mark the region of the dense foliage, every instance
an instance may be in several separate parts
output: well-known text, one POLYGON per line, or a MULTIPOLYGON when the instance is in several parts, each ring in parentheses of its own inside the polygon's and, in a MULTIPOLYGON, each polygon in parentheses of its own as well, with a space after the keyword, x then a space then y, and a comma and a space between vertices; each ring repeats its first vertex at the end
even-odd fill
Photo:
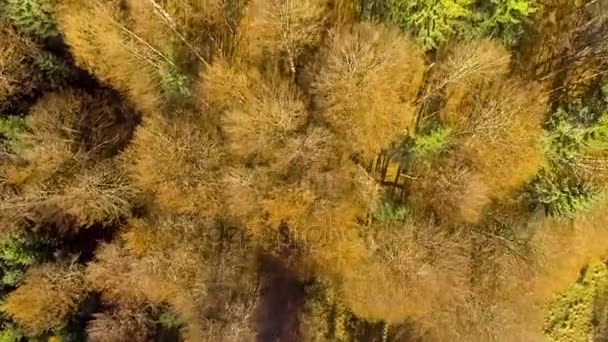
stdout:
POLYGON ((595 0, 0 0, 0 341, 235 341, 603 341, 608 333, 606 219, 608 203, 608 2, 595 0))

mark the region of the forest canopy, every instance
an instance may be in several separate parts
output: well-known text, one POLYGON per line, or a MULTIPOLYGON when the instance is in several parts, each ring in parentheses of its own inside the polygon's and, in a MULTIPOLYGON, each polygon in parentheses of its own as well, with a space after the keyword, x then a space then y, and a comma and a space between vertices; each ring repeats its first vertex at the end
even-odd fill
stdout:
POLYGON ((147 341, 364 341, 605 341, 608 337, 608 143, 608 0, 0 0, 0 341, 128 342, 147 341))

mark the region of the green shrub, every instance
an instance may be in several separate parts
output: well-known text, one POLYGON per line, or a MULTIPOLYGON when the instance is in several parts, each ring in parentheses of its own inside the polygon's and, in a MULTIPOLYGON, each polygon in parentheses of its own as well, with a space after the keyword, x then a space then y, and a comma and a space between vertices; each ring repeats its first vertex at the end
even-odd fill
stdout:
POLYGON ((532 208, 542 208, 547 215, 564 218, 574 218, 577 213, 583 211, 588 211, 596 201, 600 195, 599 191, 586 182, 572 175, 557 174, 543 169, 530 183, 527 190, 527 197, 532 208))
POLYGON ((448 146, 451 129, 447 128, 440 127, 440 128, 435 129, 427 134, 414 137, 414 147, 413 147, 415 155, 418 157, 424 158, 432 156, 442 151, 448 146))
POLYGON ((387 5, 388 19, 403 29, 410 32, 415 36, 418 43, 424 50, 431 50, 437 47, 441 43, 446 41, 454 36, 458 36, 463 31, 467 21, 472 15, 470 7, 474 0, 415 0, 411 1, 397 0, 388 0, 387 5))
POLYGON ((15 324, 6 322, 2 325, 2 329, 0 331, 0 342, 17 342, 22 341, 25 336, 24 335, 24 334, 15 324))
POLYGON ((548 124, 548 131, 546 137, 546 152, 550 161, 559 166, 566 166, 575 158, 586 153, 602 150, 608 148, 608 112, 605 111, 604 105, 582 105, 579 100, 570 104, 566 107, 561 107, 551 114, 548 124))
POLYGON ((481 31, 483 34, 499 38, 508 45, 516 45, 524 31, 523 23, 526 18, 538 10, 535 0, 492 0, 482 2, 487 8, 481 11, 480 22, 481 31))
MULTIPOLYGON (((19 286, 25 274, 29 267, 42 262, 50 257, 55 243, 49 240, 38 238, 32 235, 16 235, 18 236, 8 237, 0 240, 0 298, 4 298, 8 292, 19 286)), ((25 334, 13 321, 3 314, 0 314, 0 342, 14 342, 23 341, 25 334)))
POLYGON ((366 20, 371 21, 382 21, 386 19, 387 11, 387 0, 355 0, 353 1, 358 9, 360 17, 366 20))
POLYGON ((380 222, 403 221, 408 216, 409 212, 408 208, 403 204, 387 197, 379 204, 374 214, 374 218, 380 222))
POLYGON ((0 140, 7 150, 17 153, 19 149, 21 144, 20 134, 24 131, 25 127, 25 122, 24 118, 16 116, 10 116, 12 117, 0 118, 0 140))
POLYGON ((163 328, 167 329, 171 329, 180 328, 184 323, 182 319, 178 316, 172 312, 168 310, 165 310, 159 317, 158 322, 163 328))
POLYGON ((52 5, 49 0, 6 0, 4 11, 6 16, 23 32, 29 34, 43 38, 55 37, 59 35, 51 15, 52 5))
POLYGON ((161 77, 161 81, 162 87, 168 95, 172 96, 187 97, 191 95, 190 86, 190 81, 187 76, 183 74, 173 65, 169 63, 163 63, 159 69, 159 73, 161 77))
POLYGON ((354 335, 355 323, 352 313, 348 310, 347 306, 338 299, 335 292, 323 282, 319 281, 307 286, 306 291, 307 296, 300 322, 300 330, 303 340, 308 341, 334 341, 339 342, 356 340, 354 335))
POLYGON ((524 20, 537 10, 536 0, 396 0, 387 0, 385 7, 373 2, 368 5, 370 12, 375 13, 380 12, 379 8, 386 13, 383 18, 397 25, 401 28, 412 33, 421 47, 426 51, 434 49, 448 40, 467 40, 487 36, 499 38, 508 45, 516 45, 523 32, 524 20))
POLYGON ((65 84, 72 70, 68 63, 52 54, 44 52, 35 56, 34 63, 35 68, 40 71, 43 81, 47 87, 54 89, 59 88, 65 84))
POLYGON ((582 97, 571 99, 550 114, 546 125, 545 144, 545 154, 549 163, 546 169, 542 170, 530 184, 528 196, 534 207, 543 207, 547 213, 556 216, 571 218, 579 211, 588 210, 595 201, 604 185, 596 183, 577 172, 575 166, 578 159, 592 153, 608 149, 608 107, 605 98, 608 89, 601 89, 595 88, 589 93, 582 97))
POLYGON ((12 287, 19 284, 28 268, 33 265, 41 262, 50 257, 52 249, 53 242, 49 240, 41 239, 33 236, 20 235, 0 240, 0 270, 2 275, 0 289, 4 290, 7 287, 12 287))
POLYGON ((581 272, 580 278, 566 290, 550 300, 547 306, 548 315, 545 321, 544 331, 551 341, 598 341, 593 338, 593 333, 603 322, 597 320, 595 313, 598 309, 603 310, 605 306, 606 294, 608 290, 608 268, 605 262, 598 262, 586 266, 581 272), (595 307, 599 304, 603 306, 601 308, 595 307))
POLYGON ((566 165, 575 158, 585 151, 586 139, 586 129, 575 127, 566 121, 560 121, 553 129, 547 133, 545 145, 546 145, 546 153, 549 160, 555 164, 560 165, 566 165))
POLYGON ((550 130, 555 128, 560 122, 565 121, 577 127, 589 127, 598 123, 602 116, 608 115, 608 104, 604 99, 602 93, 597 93, 584 96, 584 100, 579 98, 568 99, 568 102, 559 106, 556 110, 549 115, 546 126, 550 130))
POLYGON ((584 100, 580 98, 569 99, 569 102, 559 107, 553 112, 549 116, 546 126, 547 131, 546 140, 547 150, 550 160, 559 164, 563 164, 582 154, 608 148, 608 104, 604 99, 603 90, 584 97, 584 100))

